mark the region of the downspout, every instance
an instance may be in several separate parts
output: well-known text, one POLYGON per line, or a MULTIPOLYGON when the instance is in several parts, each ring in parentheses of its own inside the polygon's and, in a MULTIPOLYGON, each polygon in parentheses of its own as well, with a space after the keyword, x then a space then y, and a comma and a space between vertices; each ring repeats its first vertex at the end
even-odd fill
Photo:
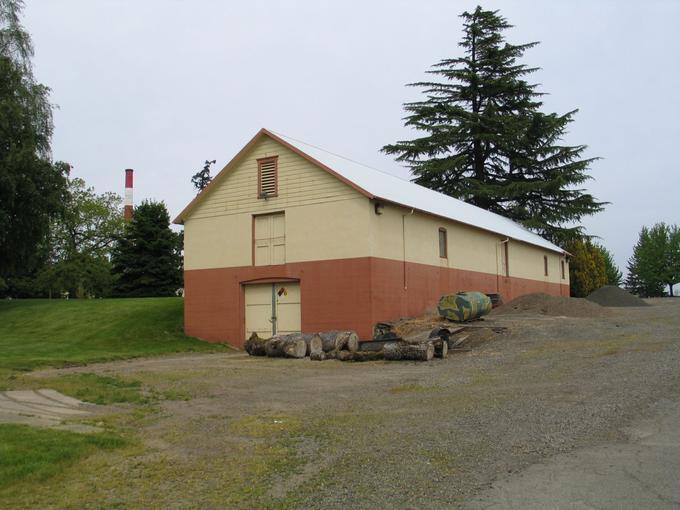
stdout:
MULTIPOLYGON (((503 245, 509 242, 509 238, 504 239, 506 240, 502 240, 498 242, 499 249, 496 254, 497 272, 497 290, 496 288, 497 293, 500 293, 500 275, 502 264, 499 264, 499 252, 500 250, 500 257, 504 257, 505 253, 504 251, 503 245)), ((506 265, 508 262, 506 260, 506 265)), ((507 272, 507 267, 506 270, 507 272)))
POLYGON ((414 209, 411 209, 409 214, 402 214, 402 235, 403 257, 403 287, 406 291, 408 287, 407 284, 407 278, 406 255, 406 247, 405 224, 405 220, 406 216, 412 216, 414 213, 414 209))

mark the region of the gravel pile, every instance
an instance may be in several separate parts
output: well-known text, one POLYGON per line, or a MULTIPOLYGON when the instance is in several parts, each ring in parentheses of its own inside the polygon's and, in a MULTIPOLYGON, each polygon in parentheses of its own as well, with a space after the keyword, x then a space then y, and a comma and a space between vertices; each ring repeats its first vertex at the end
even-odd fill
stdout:
POLYGON ((535 314, 553 316, 560 316, 589 318, 609 316, 609 312, 598 304, 585 299, 555 296, 539 293, 521 296, 493 310, 490 315, 529 314, 535 314))
POLYGON ((610 307, 629 307, 648 306, 650 305, 640 298, 616 286, 603 286, 590 294, 585 299, 603 306, 610 307))

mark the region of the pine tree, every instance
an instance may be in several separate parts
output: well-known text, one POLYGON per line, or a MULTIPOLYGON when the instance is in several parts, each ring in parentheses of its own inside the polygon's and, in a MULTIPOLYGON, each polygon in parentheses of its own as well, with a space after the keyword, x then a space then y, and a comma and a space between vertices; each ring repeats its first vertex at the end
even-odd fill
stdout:
POLYGON ((421 137, 384 146, 382 150, 409 166, 417 183, 513 219, 556 243, 582 236, 582 226, 569 226, 583 217, 601 211, 605 205, 578 187, 589 179, 586 171, 595 158, 582 159, 586 145, 568 146, 559 143, 577 110, 562 115, 542 113, 537 85, 528 83, 525 78, 539 69, 518 63, 523 54, 538 43, 515 45, 506 42, 502 33, 512 26, 495 11, 487 11, 478 6, 473 13, 463 12, 464 34, 461 43, 463 56, 440 61, 427 72, 444 80, 419 82, 409 85, 424 88, 425 100, 405 104, 405 125, 423 133, 421 137))
POLYGON ((132 221, 128 224, 125 234, 119 241, 112 255, 113 272, 117 279, 114 289, 114 295, 121 297, 173 296, 182 283, 182 262, 179 247, 179 236, 171 230, 168 212, 163 202, 145 201, 135 209, 132 221))
POLYGON ((198 172, 192 176, 191 181, 194 186, 198 192, 202 191, 210 182, 212 178, 210 174, 210 169, 211 165, 215 164, 217 160, 206 160, 203 169, 198 172))

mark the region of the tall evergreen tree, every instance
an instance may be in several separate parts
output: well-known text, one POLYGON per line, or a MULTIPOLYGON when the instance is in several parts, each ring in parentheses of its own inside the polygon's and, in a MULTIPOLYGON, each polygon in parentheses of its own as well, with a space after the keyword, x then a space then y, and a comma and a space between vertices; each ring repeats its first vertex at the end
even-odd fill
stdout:
POLYGON ((42 260, 43 247, 51 220, 63 211, 63 203, 66 196, 66 178, 69 165, 52 163, 50 146, 53 127, 51 106, 49 102, 49 89, 35 81, 32 73, 31 60, 33 50, 29 36, 18 21, 24 3, 20 0, 0 0, 0 280, 24 275, 36 269, 42 260))
POLYGON ((114 289, 114 295, 122 297, 172 296, 182 284, 182 262, 179 247, 180 236, 171 230, 168 211, 162 202, 145 201, 135 209, 133 219, 128 225, 125 233, 114 250, 112 259, 114 275, 118 278, 114 289))
POLYGON ((487 11, 478 6, 473 13, 463 12, 464 34, 461 43, 463 56, 440 61, 427 72, 444 80, 419 82, 409 85, 424 88, 425 100, 405 104, 405 125, 423 133, 420 137, 384 146, 382 150, 409 166, 417 183, 513 219, 551 240, 558 242, 581 237, 583 227, 569 225, 603 209, 604 204, 578 187, 590 178, 585 172, 595 158, 582 158, 586 145, 568 146, 559 143, 577 109, 561 115, 555 113, 545 114, 540 111, 542 104, 536 85, 526 82, 526 77, 537 70, 518 62, 524 53, 538 43, 515 45, 506 42, 502 32, 512 27, 497 11, 487 11))

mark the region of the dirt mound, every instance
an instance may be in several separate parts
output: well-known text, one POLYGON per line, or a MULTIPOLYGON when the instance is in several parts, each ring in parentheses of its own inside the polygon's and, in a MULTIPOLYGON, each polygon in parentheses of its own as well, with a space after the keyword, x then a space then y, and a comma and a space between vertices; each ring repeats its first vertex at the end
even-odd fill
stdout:
POLYGON ((521 296, 493 310, 490 315, 527 314, 536 314, 554 316, 583 317, 583 318, 594 317, 600 317, 608 315, 608 311, 596 303, 579 298, 553 296, 541 293, 537 293, 521 296))
POLYGON ((650 305, 638 297, 616 286, 604 286, 592 292, 592 293, 585 298, 602 306, 613 307, 629 307, 648 306, 650 305))

